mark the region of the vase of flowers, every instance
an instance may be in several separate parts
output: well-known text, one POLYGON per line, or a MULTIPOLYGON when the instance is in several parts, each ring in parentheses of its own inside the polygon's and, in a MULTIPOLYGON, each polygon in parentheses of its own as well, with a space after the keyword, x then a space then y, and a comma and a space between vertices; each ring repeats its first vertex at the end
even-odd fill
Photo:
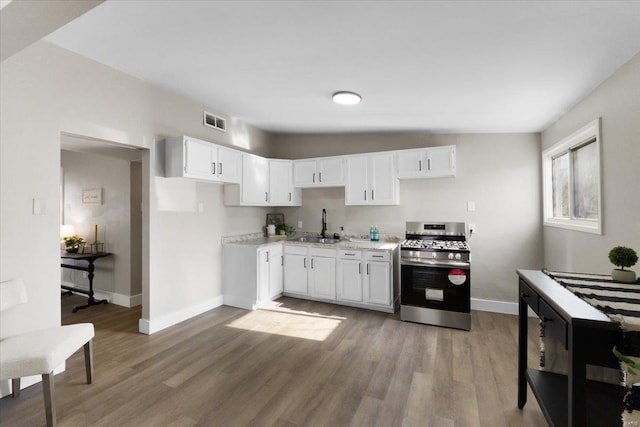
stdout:
POLYGON ((65 251, 69 253, 77 253, 84 244, 86 242, 82 237, 75 235, 71 236, 65 237, 63 239, 65 247, 65 251))

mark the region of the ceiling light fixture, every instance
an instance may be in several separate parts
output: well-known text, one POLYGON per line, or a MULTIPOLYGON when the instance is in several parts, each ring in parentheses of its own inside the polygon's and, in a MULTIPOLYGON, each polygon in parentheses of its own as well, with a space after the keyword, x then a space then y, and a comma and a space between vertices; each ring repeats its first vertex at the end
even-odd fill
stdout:
POLYGON ((346 91, 340 91, 333 94, 333 101, 339 104, 344 105, 353 105, 357 104, 361 102, 361 96, 357 93, 346 91))

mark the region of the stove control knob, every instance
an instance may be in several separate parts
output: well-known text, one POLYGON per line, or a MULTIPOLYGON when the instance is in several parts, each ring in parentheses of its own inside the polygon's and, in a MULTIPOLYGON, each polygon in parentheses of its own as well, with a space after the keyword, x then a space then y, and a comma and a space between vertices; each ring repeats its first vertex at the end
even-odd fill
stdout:
POLYGON ((454 259, 454 255, 453 253, 449 253, 448 255, 448 259, 454 259))
POLYGON ((436 252, 432 252, 432 254, 431 252, 432 258, 437 258, 437 254, 436 252))
POLYGON ((460 260, 461 258, 461 254, 456 254, 455 257, 456 260, 460 260))

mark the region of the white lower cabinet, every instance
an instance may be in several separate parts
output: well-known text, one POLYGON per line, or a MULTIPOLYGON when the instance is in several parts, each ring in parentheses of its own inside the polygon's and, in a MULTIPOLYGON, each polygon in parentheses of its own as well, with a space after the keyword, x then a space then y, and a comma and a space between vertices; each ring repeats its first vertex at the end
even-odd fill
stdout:
POLYGON ((337 299, 345 304, 359 306, 392 312, 394 311, 393 290, 393 266, 390 251, 372 251, 342 250, 338 252, 337 269, 337 299))
POLYGON ((393 263, 390 251, 352 250, 333 250, 293 245, 285 246, 284 287, 284 295, 334 302, 345 305, 372 309, 394 313, 394 297, 393 263))
POLYGON ((365 252, 366 273, 363 280, 364 296, 364 303, 372 305, 378 305, 387 307, 392 304, 391 292, 392 286, 392 270, 388 252, 370 252, 365 252))
POLYGON ((362 251, 356 250, 338 250, 337 269, 337 278, 336 282, 337 288, 337 299, 340 301, 362 303, 363 299, 362 274, 362 251))
POLYGON ((318 299, 327 300, 335 300, 335 273, 336 253, 335 249, 328 249, 294 245, 285 245, 284 252, 284 292, 296 296, 307 296, 318 299))
POLYGON ((223 300, 225 305, 251 310, 255 310, 260 304, 277 298, 283 294, 283 255, 282 244, 259 246, 233 243, 223 245, 223 300), (250 262, 253 258, 256 262, 250 262))

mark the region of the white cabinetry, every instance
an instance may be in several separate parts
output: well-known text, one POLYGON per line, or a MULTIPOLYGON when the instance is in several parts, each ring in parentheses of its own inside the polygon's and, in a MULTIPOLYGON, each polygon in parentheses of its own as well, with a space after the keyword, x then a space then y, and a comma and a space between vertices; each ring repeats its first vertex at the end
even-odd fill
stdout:
POLYGON ((390 251, 383 251, 339 250, 338 254, 337 267, 337 300, 345 304, 392 312, 394 311, 393 290, 393 264, 390 251))
POLYGON ((401 179, 418 178, 428 178, 456 176, 456 146, 445 146, 438 147, 410 150, 397 151, 398 171, 398 177, 401 179))
POLYGON ((372 251, 365 252, 366 273, 363 280, 364 296, 364 303, 371 305, 376 305, 388 307, 392 304, 392 265, 389 252, 372 251))
POLYGON ((345 193, 345 205, 395 205, 399 204, 399 182, 396 175, 394 152, 385 152, 363 155, 351 156, 347 157, 347 179, 345 193))
POLYGON ((335 275, 336 251, 333 249, 329 249, 292 245, 285 245, 284 254, 284 292, 293 296, 309 296, 315 299, 330 300, 335 300, 335 275))
POLYGON ((223 244, 223 299, 225 305, 254 310, 263 302, 275 299, 282 295, 283 287, 283 252, 281 243, 264 246, 259 246, 237 243, 223 244))
POLYGON ((301 202, 301 190, 293 188, 292 175, 292 160, 267 159, 259 156, 243 153, 242 158, 242 179, 239 185, 226 185, 224 191, 224 201, 226 205, 259 206, 299 206, 301 202))
POLYGON ((308 253, 307 247, 284 245, 284 292, 287 293, 299 295, 307 295, 309 292, 308 288, 307 267, 307 251, 308 253))
POLYGON ((293 162, 289 160, 269 159, 269 204, 280 206, 299 206, 301 203, 301 190, 293 187, 293 162))
POLYGON ((337 272, 336 284, 337 292, 337 298, 339 301, 361 303, 363 302, 363 296, 362 275, 363 271, 362 258, 362 251, 356 250, 338 250, 336 273, 337 272))
POLYGON ((314 187, 326 187, 341 186, 345 185, 344 176, 344 165, 345 161, 344 157, 326 157, 324 158, 297 160, 294 161, 294 185, 301 188, 314 187))
POLYGON ((204 141, 184 136, 167 138, 165 142, 165 176, 170 177, 182 177, 214 182, 236 183, 240 182, 241 159, 242 153, 232 149, 220 146, 204 141))

